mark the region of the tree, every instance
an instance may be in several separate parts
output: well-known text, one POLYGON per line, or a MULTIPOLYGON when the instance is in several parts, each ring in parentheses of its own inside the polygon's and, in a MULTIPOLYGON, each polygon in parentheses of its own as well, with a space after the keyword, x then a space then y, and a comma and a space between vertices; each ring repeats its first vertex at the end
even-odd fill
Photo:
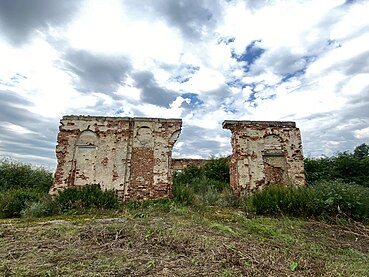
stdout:
POLYGON ((369 145, 368 145, 364 143, 358 146, 354 149, 354 155, 356 158, 363 159, 367 157, 369 157, 369 145))

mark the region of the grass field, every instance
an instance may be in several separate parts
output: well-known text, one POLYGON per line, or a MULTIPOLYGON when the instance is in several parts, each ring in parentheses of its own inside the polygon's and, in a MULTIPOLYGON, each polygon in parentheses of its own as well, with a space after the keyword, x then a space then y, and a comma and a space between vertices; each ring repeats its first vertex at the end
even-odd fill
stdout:
POLYGON ((369 227, 361 224, 330 224, 322 222, 283 218, 257 217, 243 213, 239 210, 226 208, 204 208, 200 210, 179 206, 170 202, 166 205, 154 205, 144 208, 131 208, 119 213, 101 215, 63 216, 35 220, 15 219, 0 220, 0 273, 4 276, 369 276, 369 227))

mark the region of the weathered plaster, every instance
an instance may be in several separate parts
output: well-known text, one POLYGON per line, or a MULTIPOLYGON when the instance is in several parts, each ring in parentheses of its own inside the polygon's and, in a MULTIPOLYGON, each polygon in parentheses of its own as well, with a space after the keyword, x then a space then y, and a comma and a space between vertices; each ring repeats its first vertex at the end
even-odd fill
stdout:
POLYGON ((230 178, 231 185, 235 192, 239 193, 243 191, 252 191, 259 190, 270 184, 276 184, 285 185, 292 184, 296 186, 305 186, 305 180, 302 147, 300 132, 294 122, 264 121, 233 121, 227 120, 223 122, 223 129, 231 129, 232 135, 231 143, 232 145, 232 154, 230 164, 230 178))
POLYGON ((87 184, 100 184, 102 189, 111 189, 115 190, 121 201, 132 199, 146 199, 167 198, 171 196, 173 168, 172 170, 171 154, 173 146, 181 131, 182 119, 136 118, 79 116, 64 116, 60 122, 59 132, 57 141, 56 154, 58 163, 53 185, 49 193, 54 193, 60 189, 73 186, 83 186, 87 184))

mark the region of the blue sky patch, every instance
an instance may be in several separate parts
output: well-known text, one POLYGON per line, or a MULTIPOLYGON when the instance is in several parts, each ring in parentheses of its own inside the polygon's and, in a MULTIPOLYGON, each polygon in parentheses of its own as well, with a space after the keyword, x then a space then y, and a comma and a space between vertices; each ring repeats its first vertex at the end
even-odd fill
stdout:
POLYGON ((234 37, 221 37, 218 41, 218 45, 222 43, 223 43, 227 45, 228 45, 236 40, 235 39, 234 37))
POLYGON ((265 51, 266 50, 256 45, 262 40, 255 40, 250 43, 250 44, 246 46, 245 51, 240 55, 238 55, 232 50, 231 56, 239 62, 243 62, 247 64, 246 65, 242 67, 245 69, 245 72, 249 71, 249 66, 254 63, 257 59, 261 57, 261 56, 265 51))
POLYGON ((201 105, 205 102, 203 101, 202 100, 198 98, 198 94, 192 93, 185 93, 180 96, 185 99, 190 99, 190 101, 189 105, 192 107, 201 105))
POLYGON ((124 111, 125 110, 121 107, 122 108, 117 108, 119 109, 115 110, 113 114, 115 115, 119 115, 123 113, 124 111))
POLYGON ((227 82, 226 83, 227 86, 230 87, 242 88, 242 89, 246 87, 248 85, 246 84, 239 79, 234 79, 232 80, 231 80, 227 82))
POLYGON ((233 114, 235 114, 239 112, 240 111, 236 109, 231 106, 225 106, 223 107, 224 111, 228 113, 229 112, 233 114))
POLYGON ((301 76, 301 75, 305 74, 306 70, 308 65, 316 59, 316 56, 303 56, 301 59, 305 62, 304 67, 300 69, 293 72, 290 72, 286 74, 284 74, 282 79, 280 83, 286 82, 287 81, 292 78, 301 76))
POLYGON ((177 74, 170 78, 173 80, 179 83, 183 83, 187 82, 192 78, 195 73, 199 71, 200 67, 189 64, 185 64, 179 68, 177 74))

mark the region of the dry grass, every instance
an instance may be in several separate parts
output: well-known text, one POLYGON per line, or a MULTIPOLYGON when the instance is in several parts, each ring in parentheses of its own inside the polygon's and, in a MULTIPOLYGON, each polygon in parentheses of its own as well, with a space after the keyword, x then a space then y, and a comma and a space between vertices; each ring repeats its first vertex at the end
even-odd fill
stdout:
POLYGON ((60 217, 65 221, 54 221, 50 223, 14 220, 0 221, 0 273, 4 276, 232 276, 369 276, 369 231, 366 225, 331 225, 319 222, 261 217, 249 218, 239 210, 212 208, 197 212, 187 208, 175 207, 164 209, 158 207, 126 211, 114 220, 103 220, 90 217, 60 217))

